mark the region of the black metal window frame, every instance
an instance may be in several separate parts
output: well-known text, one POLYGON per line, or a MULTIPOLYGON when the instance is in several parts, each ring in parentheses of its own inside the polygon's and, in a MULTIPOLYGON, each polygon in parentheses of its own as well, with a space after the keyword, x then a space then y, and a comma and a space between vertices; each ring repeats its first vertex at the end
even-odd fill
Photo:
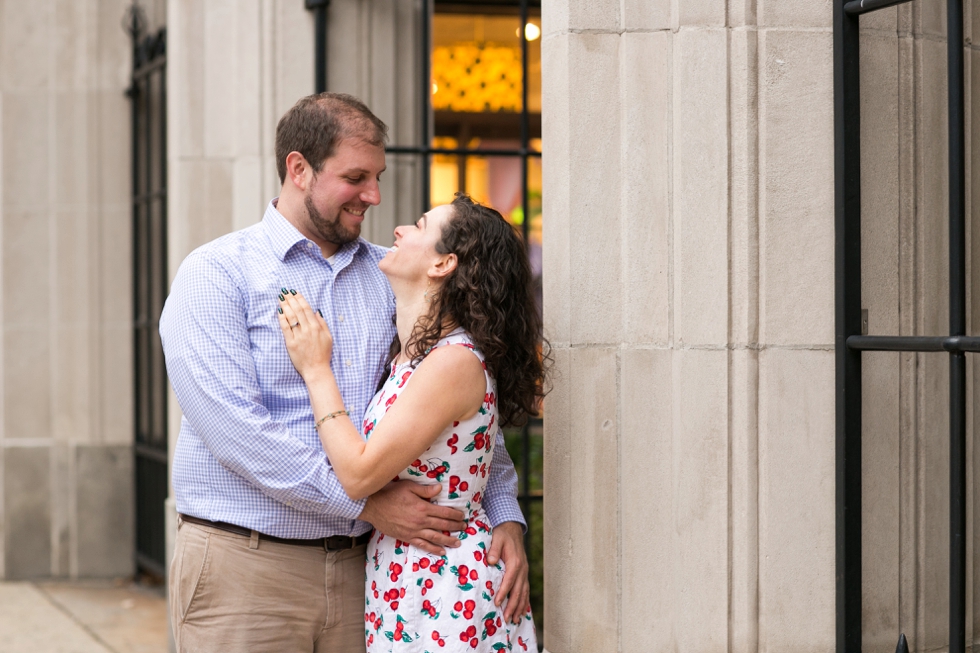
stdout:
MULTIPOLYGON (((839 653, 857 653, 862 647, 862 507, 861 503, 862 441, 862 351, 945 352, 949 354, 950 529, 949 590, 949 653, 965 652, 966 605, 966 352, 980 352, 980 337, 966 336, 964 53, 962 0, 947 0, 949 268, 949 336, 882 336, 865 334, 861 302, 861 210, 859 16, 911 0, 834 0, 835 212, 836 487, 836 648, 839 653)), ((908 651, 905 635, 899 635, 898 651, 908 651)))
POLYGON ((126 92, 131 102, 132 176, 133 318, 134 357, 134 405, 135 567, 140 572, 163 579, 166 565, 165 502, 168 494, 167 379, 159 337, 159 320, 167 290, 167 217, 166 100, 166 31, 164 27, 151 34, 146 34, 146 19, 142 8, 134 2, 127 12, 123 25, 133 42, 133 66, 130 86, 126 92))
MULTIPOLYGON (((431 207, 431 156, 436 155, 495 157, 519 157, 521 162, 522 234, 525 243, 529 243, 530 209, 528 182, 528 158, 540 158, 542 153, 530 147, 530 123, 528 107, 529 84, 528 79, 528 41, 524 27, 528 22, 531 7, 540 8, 540 1, 520 0, 495 0, 444 2, 437 0, 421 0, 420 66, 419 89, 420 129, 419 144, 412 146, 388 146, 385 153, 396 155, 414 155, 422 157, 421 174, 421 212, 425 214, 431 207), (520 129, 520 143, 517 149, 438 148, 432 146, 431 64, 432 48, 432 19, 436 4, 478 10, 488 8, 494 10, 518 8, 520 20, 519 32, 521 52, 522 74, 520 129)), ((525 548, 530 551, 532 532, 531 506, 542 502, 543 494, 531 490, 531 431, 540 432, 542 425, 541 417, 534 417, 520 429, 521 448, 518 465, 520 469, 518 501, 528 525, 525 535, 525 548)), ((304 0, 305 8, 314 12, 315 34, 315 89, 317 93, 327 91, 327 12, 331 0, 304 0)), ((535 617, 541 624, 542 614, 535 617)), ((529 554, 529 564, 533 564, 529 554)))

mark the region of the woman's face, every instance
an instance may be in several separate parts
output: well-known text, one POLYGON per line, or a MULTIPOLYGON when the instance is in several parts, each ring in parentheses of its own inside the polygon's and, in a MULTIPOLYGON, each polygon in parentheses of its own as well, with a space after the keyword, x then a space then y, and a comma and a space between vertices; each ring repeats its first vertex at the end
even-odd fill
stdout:
POLYGON ((451 219, 453 210, 451 205, 439 205, 425 214, 413 225, 400 225, 394 230, 395 240, 393 247, 379 264, 380 269, 390 278, 397 278, 412 281, 420 281, 426 278, 430 268, 445 256, 436 252, 436 245, 440 242, 443 226, 451 219))

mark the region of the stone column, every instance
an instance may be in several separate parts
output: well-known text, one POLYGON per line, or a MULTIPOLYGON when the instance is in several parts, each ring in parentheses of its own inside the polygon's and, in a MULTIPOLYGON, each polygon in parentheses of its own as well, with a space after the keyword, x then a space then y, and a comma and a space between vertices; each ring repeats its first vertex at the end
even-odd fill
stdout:
POLYGON ((60 1, 0 3, 0 224, 3 339, 0 356, 0 578, 113 576, 133 573, 131 278, 129 105, 124 93, 131 68, 130 42, 120 25, 128 1, 60 1))
MULTIPOLYGON (((543 6, 545 318, 555 353, 554 390, 546 402, 545 646, 553 653, 594 650, 759 651, 832 651, 835 645, 834 223, 832 5, 801 0, 593 1, 550 0, 543 6)), ((873 334, 934 334, 947 332, 945 4, 916 2, 862 19, 863 292, 873 334)), ((947 363, 944 355, 868 354, 864 365, 864 641, 868 650, 892 650, 901 631, 918 651, 943 647, 946 641, 948 557, 947 363)), ((976 52, 968 45, 968 99, 973 97, 976 52)), ((970 623, 980 620, 972 597, 980 576, 971 565, 970 623)), ((967 35, 976 16, 968 2, 967 35)), ((980 398, 972 363, 972 397, 980 398)), ((971 165, 972 189, 980 178, 971 165)))

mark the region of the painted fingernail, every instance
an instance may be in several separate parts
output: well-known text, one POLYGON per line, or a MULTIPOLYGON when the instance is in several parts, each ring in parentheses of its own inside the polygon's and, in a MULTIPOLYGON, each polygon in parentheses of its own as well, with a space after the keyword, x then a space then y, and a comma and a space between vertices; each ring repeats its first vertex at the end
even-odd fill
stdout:
POLYGON ((297 294, 295 290, 291 289, 290 290, 289 292, 293 295, 295 295, 297 294))
POLYGON ((283 310, 280 306, 278 309, 279 314, 282 314, 283 312, 283 310))
POLYGON ((322 318, 323 316, 322 311, 321 313, 320 309, 317 309, 317 314, 322 318))
POLYGON ((286 288, 284 287, 282 288, 281 289, 281 293, 284 294, 288 292, 286 288))
POLYGON ((279 294, 278 297, 281 302, 285 300, 285 298, 283 294, 279 294))

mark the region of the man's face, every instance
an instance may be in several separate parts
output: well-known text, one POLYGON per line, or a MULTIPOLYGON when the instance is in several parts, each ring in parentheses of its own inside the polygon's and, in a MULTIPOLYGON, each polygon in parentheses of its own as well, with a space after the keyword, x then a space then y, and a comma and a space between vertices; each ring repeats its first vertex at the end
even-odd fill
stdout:
POLYGON ((382 148, 355 138, 347 138, 339 144, 333 156, 325 160, 319 173, 315 174, 308 187, 304 201, 312 232, 327 242, 339 245, 358 239, 365 211, 371 206, 378 205, 380 201, 379 178, 385 167, 385 154, 382 148))

